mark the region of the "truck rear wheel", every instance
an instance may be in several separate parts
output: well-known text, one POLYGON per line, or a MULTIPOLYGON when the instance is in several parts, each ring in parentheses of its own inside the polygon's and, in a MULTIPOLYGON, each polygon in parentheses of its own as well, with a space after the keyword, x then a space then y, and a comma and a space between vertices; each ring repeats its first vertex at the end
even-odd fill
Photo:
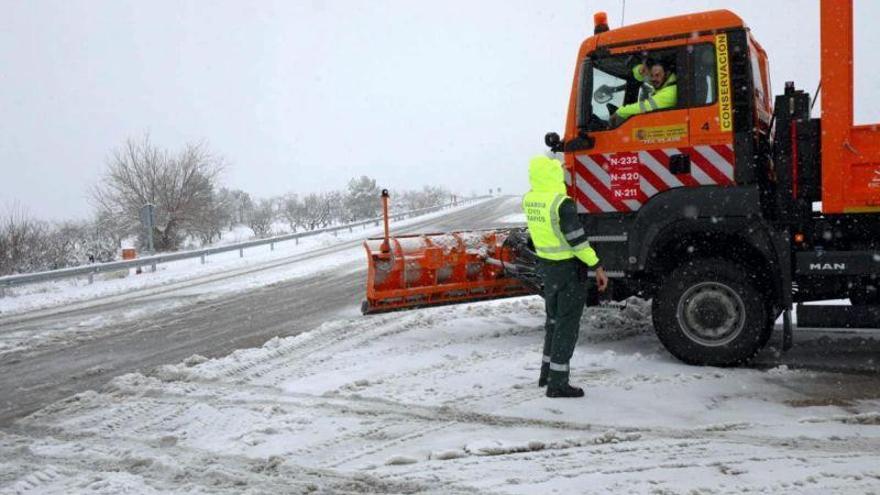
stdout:
POLYGON ((738 265, 722 259, 704 259, 691 262, 676 268, 663 282, 653 302, 653 323, 659 339, 670 353, 687 364, 722 366, 730 366, 740 364, 753 357, 763 345, 767 327, 768 315, 764 298, 738 265))

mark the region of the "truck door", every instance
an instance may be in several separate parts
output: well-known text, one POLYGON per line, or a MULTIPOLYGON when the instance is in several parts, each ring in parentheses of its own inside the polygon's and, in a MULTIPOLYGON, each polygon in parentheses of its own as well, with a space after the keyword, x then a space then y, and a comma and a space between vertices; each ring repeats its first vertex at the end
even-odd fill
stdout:
POLYGON ((690 76, 686 90, 690 96, 689 114, 690 146, 686 152, 690 158, 693 175, 701 185, 710 185, 726 186, 734 183, 733 115, 734 115, 731 71, 730 68, 728 34, 721 34, 705 36, 701 39, 692 41, 688 48, 690 56, 690 76))
POLYGON ((726 185, 733 184, 733 154, 728 131, 722 130, 717 107, 719 98, 714 43, 695 46, 683 40, 679 45, 651 50, 628 51, 592 57, 582 63, 578 112, 590 112, 589 117, 584 116, 589 134, 596 142, 592 149, 573 152, 567 156, 570 194, 577 199, 580 213, 634 213, 654 196, 672 188, 726 185), (666 73, 666 81, 642 81, 634 71, 641 65, 650 65, 652 74, 658 70, 654 65, 660 65, 666 73), (676 86, 677 97, 670 106, 668 99, 658 98, 667 86, 676 86), (694 123, 694 116, 706 117, 713 112, 706 130, 694 123), (696 78, 700 78, 701 94, 696 91, 696 78), (655 95, 653 104, 646 95, 655 95), (697 66, 698 58, 707 62, 697 66), (692 143, 695 133, 699 137, 692 143))
POLYGON ((575 152, 566 158, 570 173, 570 194, 576 199, 581 213, 630 213, 636 211, 653 196, 670 188, 696 184, 684 170, 679 170, 678 148, 689 146, 688 110, 676 101, 671 105, 654 98, 654 105, 649 98, 659 90, 650 84, 650 78, 639 74, 639 66, 646 66, 649 72, 654 64, 659 64, 667 75, 666 87, 679 85, 678 74, 687 67, 685 44, 654 50, 624 51, 592 57, 583 62, 580 83, 580 112, 589 112, 587 128, 590 136, 596 140, 593 149, 575 152))

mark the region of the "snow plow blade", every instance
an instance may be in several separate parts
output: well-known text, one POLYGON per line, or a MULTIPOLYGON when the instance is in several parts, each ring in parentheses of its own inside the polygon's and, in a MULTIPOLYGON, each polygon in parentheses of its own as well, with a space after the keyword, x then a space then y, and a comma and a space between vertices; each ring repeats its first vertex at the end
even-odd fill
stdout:
POLYGON ((391 311, 470 302, 535 294, 538 289, 528 281, 533 275, 533 268, 517 264, 518 250, 509 242, 517 236, 511 236, 512 231, 494 230, 443 234, 408 235, 389 238, 368 239, 364 243, 368 259, 367 296, 361 307, 364 315, 391 311))

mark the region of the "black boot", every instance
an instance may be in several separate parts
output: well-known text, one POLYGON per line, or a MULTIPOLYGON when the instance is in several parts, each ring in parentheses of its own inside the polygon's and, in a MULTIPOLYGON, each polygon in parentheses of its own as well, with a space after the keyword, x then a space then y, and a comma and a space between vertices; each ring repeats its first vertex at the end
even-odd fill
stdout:
POLYGON ((539 387, 543 387, 547 386, 548 380, 549 379, 545 376, 541 376, 540 378, 539 376, 538 385, 539 387))
POLYGON ((546 396, 550 398, 574 398, 583 397, 584 393, 583 389, 567 384, 558 388, 548 388, 546 392, 546 396))

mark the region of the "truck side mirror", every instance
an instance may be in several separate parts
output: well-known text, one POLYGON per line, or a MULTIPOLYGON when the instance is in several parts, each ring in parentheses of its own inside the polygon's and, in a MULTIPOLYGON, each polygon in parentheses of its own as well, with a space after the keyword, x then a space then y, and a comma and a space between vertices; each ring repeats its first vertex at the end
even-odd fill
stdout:
POLYGON ((589 135, 584 129, 578 131, 578 135, 574 138, 564 143, 562 147, 564 152, 573 152, 593 149, 595 145, 595 139, 589 135))
POLYGON ((554 132, 550 132, 546 134, 544 139, 546 146, 548 146, 552 152, 560 152, 563 148, 563 144, 558 134, 554 132))

